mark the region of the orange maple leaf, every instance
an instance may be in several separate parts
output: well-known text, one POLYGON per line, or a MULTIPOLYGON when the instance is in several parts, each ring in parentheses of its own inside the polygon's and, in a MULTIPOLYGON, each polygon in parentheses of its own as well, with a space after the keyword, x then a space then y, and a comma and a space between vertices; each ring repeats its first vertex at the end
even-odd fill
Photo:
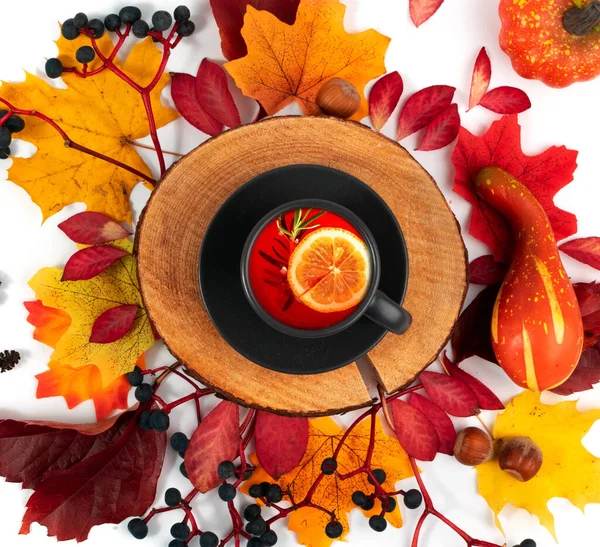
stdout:
MULTIPOLYGON (((288 491, 296 504, 304 499, 315 480, 321 473, 321 465, 324 459, 332 457, 345 431, 331 418, 310 419, 308 448, 298 467, 275 481, 260 467, 253 473, 252 478, 243 485, 242 490, 247 493, 251 485, 263 482, 277 482, 284 491, 288 491)), ((334 513, 344 528, 344 535, 338 539, 343 540, 349 530, 347 514, 353 509, 360 510, 352 503, 352 493, 359 490, 368 494, 373 492, 373 486, 368 483, 367 476, 362 473, 341 481, 337 475, 325 476, 312 497, 313 503, 334 513)), ((375 447, 371 465, 372 469, 382 468, 386 473, 386 480, 382 486, 388 491, 394 491, 397 481, 413 475, 408 456, 396 439, 386 435, 378 418, 376 418, 375 447)), ((330 519, 329 515, 318 509, 305 507, 292 512, 289 519, 288 528, 298 534, 298 542, 308 547, 328 547, 335 541, 325 536, 325 528, 330 519)), ((360 423, 347 437, 337 459, 339 473, 345 474, 360 468, 364 463, 370 441, 370 419, 360 423)), ((400 511, 397 506, 394 511, 385 515, 391 525, 398 528, 403 524, 400 511)), ((363 513, 368 516, 381 514, 381 503, 377 501, 373 509, 363 513)), ((251 460, 258 466, 257 456, 252 455, 251 460)))
MULTIPOLYGON (((73 141, 119 161, 150 177, 150 170, 135 149, 133 142, 149 134, 148 120, 141 95, 112 72, 106 69, 90 78, 82 79, 71 73, 63 73, 62 78, 67 87, 63 89, 52 86, 38 77, 28 73, 24 82, 15 84, 3 82, 0 88, 0 95, 19 109, 39 111, 55 121, 73 141)), ((36 154, 27 158, 13 157, 8 179, 26 190, 36 204, 41 208, 44 220, 73 202, 85 202, 89 210, 106 214, 118 221, 131 222, 129 196, 132 189, 140 180, 138 176, 107 162, 65 146, 64 139, 51 127, 40 119, 27 116, 25 128, 18 137, 37 146, 36 154)), ((161 62, 161 53, 150 37, 134 46, 123 64, 115 58, 115 64, 140 86, 149 85, 161 62)), ((177 112, 161 104, 160 95, 170 79, 168 74, 164 74, 150 95, 157 127, 161 127, 177 118, 177 112)), ((57 43, 60 59, 66 67, 76 66, 75 51, 83 45, 89 45, 90 39, 82 36, 70 42, 61 36, 57 43)), ((97 41, 99 50, 105 55, 109 55, 113 46, 108 32, 97 41)), ((97 57, 88 67, 92 71, 101 65, 97 57)))
POLYGON ((271 116, 294 101, 298 102, 303 111, 309 115, 319 114, 319 109, 315 102, 320 87, 331 78, 342 78, 355 85, 361 96, 361 107, 353 119, 360 120, 368 114, 368 105, 364 95, 364 88, 368 82, 386 72, 384 58, 390 39, 372 29, 356 34, 347 34, 343 24, 346 7, 337 0, 301 0, 295 23, 289 26, 267 11, 259 11, 249 5, 245 15, 242 33, 248 49, 248 55, 228 63, 224 66, 245 94, 258 100, 271 116))

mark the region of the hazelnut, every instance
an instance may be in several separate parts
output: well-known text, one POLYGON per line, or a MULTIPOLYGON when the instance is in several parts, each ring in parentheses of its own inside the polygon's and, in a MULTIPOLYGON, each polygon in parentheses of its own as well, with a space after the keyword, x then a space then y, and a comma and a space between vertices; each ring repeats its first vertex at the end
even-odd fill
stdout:
POLYGON ((457 436, 454 448, 454 456, 462 465, 473 466, 479 465, 488 461, 493 457, 493 442, 491 438, 487 433, 480 429, 475 427, 468 427, 462 431, 457 436))
POLYGON ((514 437, 504 440, 500 449, 499 458, 499 464, 500 468, 521 482, 525 482, 531 480, 539 471, 543 462, 543 455, 541 450, 534 441, 527 437, 514 437))
POLYGON ((325 83, 319 90, 316 99, 316 104, 324 114, 345 119, 354 115, 360 107, 361 101, 360 95, 354 85, 340 78, 333 78, 325 83))

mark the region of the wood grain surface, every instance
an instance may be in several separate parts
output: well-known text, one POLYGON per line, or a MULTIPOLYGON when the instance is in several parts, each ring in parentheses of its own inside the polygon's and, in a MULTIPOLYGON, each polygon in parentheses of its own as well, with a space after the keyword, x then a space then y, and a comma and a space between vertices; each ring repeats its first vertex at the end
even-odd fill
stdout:
POLYGON ((369 354, 384 389, 390 394, 408 383, 423 369, 434 360, 447 341, 461 309, 467 289, 467 258, 458 223, 434 181, 418 162, 397 143, 357 123, 322 117, 276 117, 229 131, 203 144, 172 167, 153 193, 140 221, 136 241, 139 275, 145 305, 158 332, 172 352, 198 374, 206 384, 241 404, 286 414, 321 415, 336 413, 368 405, 372 400, 355 363, 328 373, 303 376, 282 374, 265 369, 243 358, 223 340, 211 322, 201 300, 197 274, 200 247, 208 224, 221 204, 240 186, 261 173, 289 164, 317 164, 345 171, 369 185, 386 201, 398 219, 407 243, 409 255, 409 281, 405 307, 413 315, 413 325, 402 337, 390 334, 369 354))

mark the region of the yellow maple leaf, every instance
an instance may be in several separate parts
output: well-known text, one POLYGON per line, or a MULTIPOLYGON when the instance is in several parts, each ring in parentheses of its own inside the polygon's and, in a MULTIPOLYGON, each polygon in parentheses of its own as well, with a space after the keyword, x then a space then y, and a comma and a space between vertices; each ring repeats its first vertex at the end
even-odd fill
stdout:
MULTIPOLYGON (((309 421, 309 439, 306 453, 297 468, 281 477, 277 482, 284 491, 289 491, 295 503, 302 501, 321 472, 321 465, 324 459, 332 456, 344 433, 343 429, 330 418, 317 418, 309 421)), ((368 493, 373 493, 373 486, 368 483, 367 476, 362 473, 345 480, 340 480, 337 475, 325 476, 312 497, 313 503, 334 512, 344 528, 343 540, 349 530, 347 513, 353 509, 358 509, 352 502, 352 493, 358 490, 368 493)), ((386 473, 386 480, 382 487, 388 491, 395 491, 395 482, 413 475, 408 456, 396 439, 386 435, 378 418, 376 418, 376 428, 375 447, 372 460, 372 469, 382 468, 386 473)), ((335 541, 325 536, 325 528, 330 519, 329 515, 320 510, 307 507, 291 512, 289 519, 288 528, 297 533, 299 543, 309 547, 328 547, 335 541)), ((349 435, 337 459, 339 473, 345 474, 360 468, 365 461, 370 437, 370 419, 362 421, 349 435)), ((250 485, 273 480, 259 465, 251 479, 244 484, 243 491, 247 493, 250 485)), ((398 528, 402 526, 401 512, 397 506, 394 511, 386 515, 387 522, 398 528)), ((363 513, 368 516, 379 514, 381 510, 381 504, 378 500, 373 509, 363 513)), ((258 465, 255 455, 250 458, 258 465)))
MULTIPOLYGON (((0 96, 20 109, 39 111, 56 122, 74 142, 119 161, 149 176, 150 171, 131 143, 149 134, 148 120, 140 94, 109 70, 105 69, 97 75, 83 79, 71 73, 64 73, 62 77, 68 88, 59 89, 28 73, 24 82, 15 84, 2 82, 0 96)), ((66 147, 63 138, 48 124, 34 117, 28 116, 25 129, 18 137, 34 144, 39 150, 30 158, 14 158, 7 178, 25 189, 42 211, 44 220, 73 202, 86 202, 88 210, 104 213, 118 221, 131 222, 129 196, 132 189, 140 180, 136 175, 100 159, 66 147)), ((162 55, 150 37, 134 46, 123 64, 114 61, 132 80, 143 86, 149 83, 159 67, 162 55)), ((160 104, 160 94, 169 81, 169 74, 164 74, 150 95, 157 126, 161 127, 178 117, 177 112, 160 104)), ((61 37, 57 42, 60 58, 66 67, 76 66, 75 51, 80 47, 89 43, 89 39, 82 36, 71 42, 61 37)), ((99 49, 106 55, 112 50, 112 43, 108 32, 98 42, 99 49)), ((101 65, 97 57, 89 66, 92 71, 101 65)))
POLYGON ((600 416, 600 409, 582 413, 576 410, 576 401, 569 401, 550 406, 541 403, 539 393, 525 391, 514 399, 497 419, 493 431, 495 439, 516 436, 526 436, 536 442, 543 452, 543 464, 538 474, 528 482, 519 482, 500 469, 496 459, 477 467, 479 492, 486 500, 497 517, 506 504, 525 509, 537 516, 542 524, 555 536, 554 519, 547 506, 549 499, 557 497, 566 498, 582 511, 587 503, 600 503, 600 468, 597 458, 585 450, 581 440, 600 416))
POLYGON ((227 63, 225 67, 245 94, 258 100, 270 116, 296 100, 304 112, 310 116, 320 112, 314 101, 320 88, 327 80, 335 77, 344 79, 354 84, 361 95, 361 107, 353 119, 360 120, 368 114, 368 105, 364 95, 365 85, 371 80, 385 73, 384 58, 390 39, 372 29, 356 34, 348 34, 344 28, 344 18, 346 7, 337 0, 301 0, 294 26, 287 25, 269 12, 257 10, 251 6, 247 7, 242 34, 248 48, 247 56, 227 63))
MULTIPOLYGON (((93 364, 99 369, 101 386, 106 387, 113 383, 118 377, 133 369, 139 357, 155 343, 154 336, 140 295, 137 277, 137 265, 134 256, 126 256, 92 279, 79 281, 61 281, 63 270, 55 268, 43 268, 28 282, 39 300, 46 306, 63 310, 70 317, 71 321, 64 334, 55 341, 55 349, 51 357, 52 361, 76 369, 93 364), (90 343, 89 340, 94 322, 106 310, 122 304, 134 304, 139 306, 140 310, 132 328, 127 335, 113 343, 105 344, 90 343)), ((122 240, 116 245, 131 252, 133 245, 128 240, 122 240)))

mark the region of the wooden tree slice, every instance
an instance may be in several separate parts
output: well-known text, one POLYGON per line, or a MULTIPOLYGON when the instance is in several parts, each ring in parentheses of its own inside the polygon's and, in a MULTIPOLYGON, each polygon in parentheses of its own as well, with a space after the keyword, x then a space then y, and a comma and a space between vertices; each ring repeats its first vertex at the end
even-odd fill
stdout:
POLYGON ((199 250, 207 227, 218 208, 236 189, 259 174, 290 164, 312 164, 329 166, 350 174, 366 183, 382 196, 397 217, 407 242, 409 257, 409 283, 405 306, 413 316, 413 326, 404 336, 388 335, 371 354, 373 364, 386 391, 393 392, 412 380, 422 369, 433 361, 447 341, 463 304, 467 286, 467 257, 457 221, 430 175, 398 144, 360 124, 323 117, 277 117, 229 131, 203 144, 172 167, 152 195, 140 222, 137 238, 138 270, 144 302, 155 327, 171 351, 197 373, 206 384, 242 404, 286 414, 319 415, 336 413, 367 405, 372 401, 355 363, 328 373, 303 376, 288 375, 267 370, 245 359, 223 340, 211 322, 201 300, 198 281, 199 250))

